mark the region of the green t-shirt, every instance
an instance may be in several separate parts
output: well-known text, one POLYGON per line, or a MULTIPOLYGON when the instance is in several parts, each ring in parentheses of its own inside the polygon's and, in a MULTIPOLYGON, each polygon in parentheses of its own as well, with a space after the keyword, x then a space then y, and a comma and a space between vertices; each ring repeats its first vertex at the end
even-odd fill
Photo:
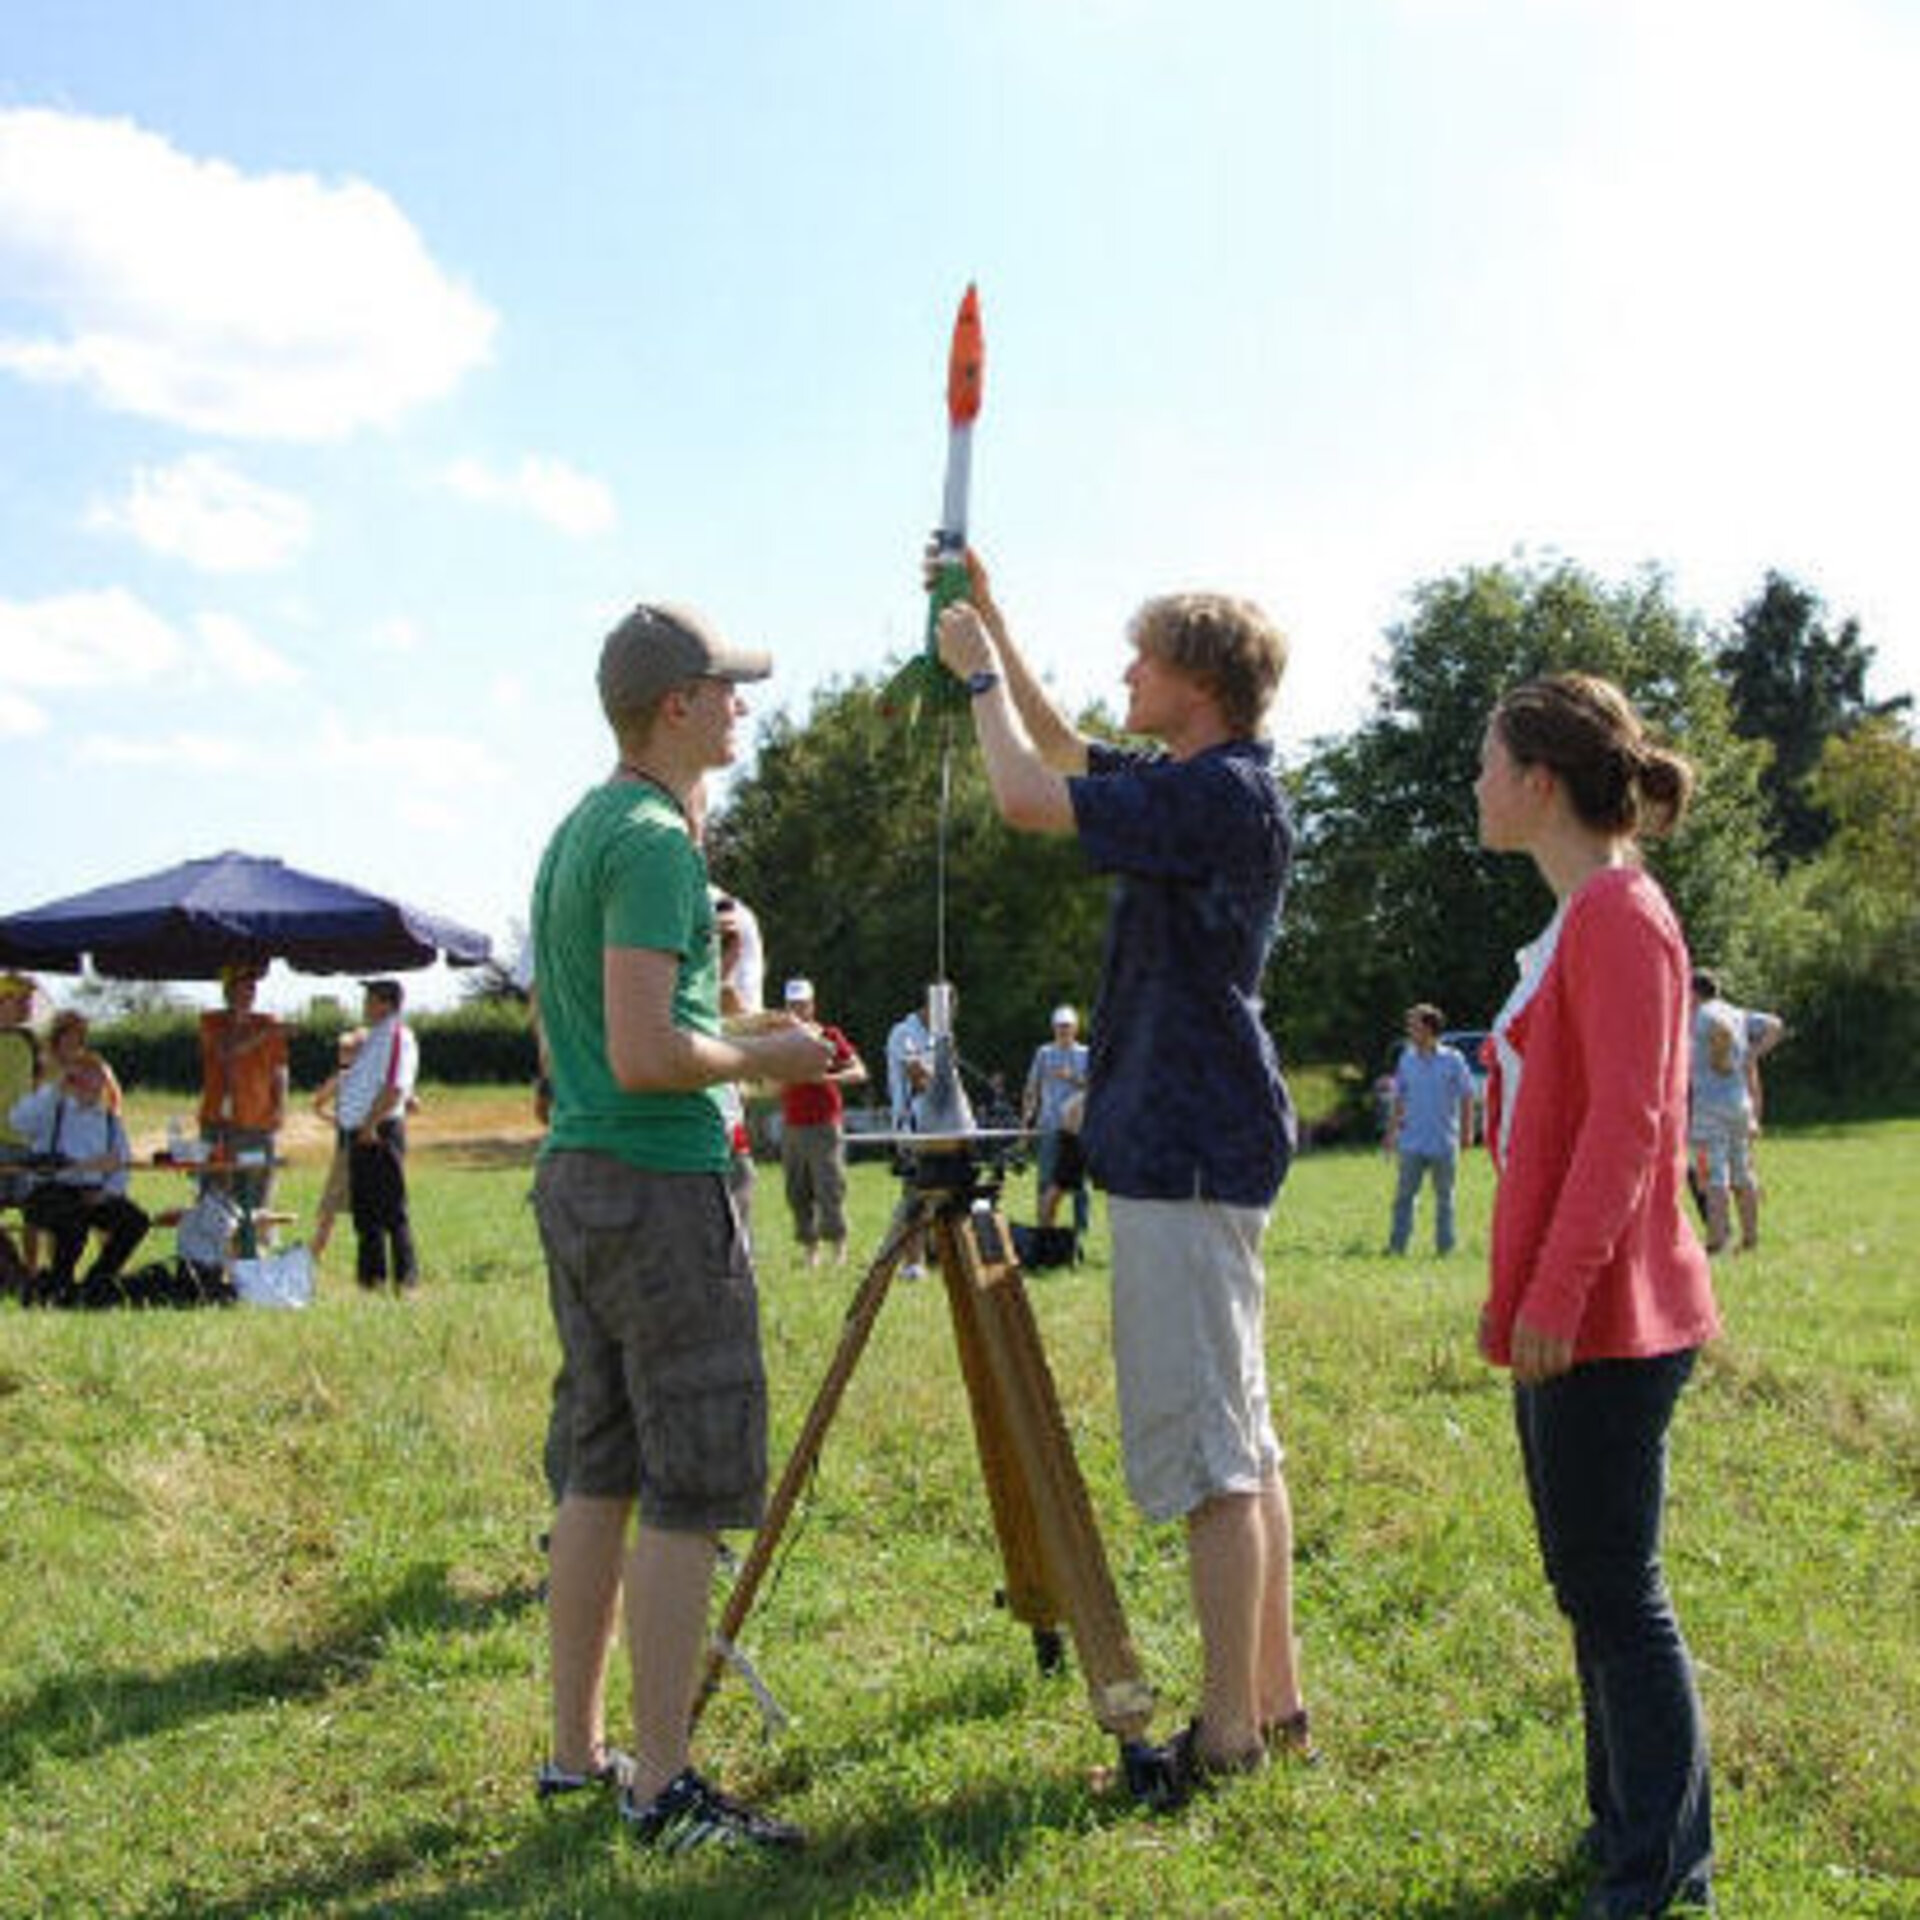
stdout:
POLYGON ((648 1170, 666 1172, 728 1171, 731 1153, 718 1090, 629 1093, 616 1083, 607 1060, 602 958, 608 948, 638 948, 679 956, 671 1010, 675 1026, 711 1035, 720 1032, 718 947, 705 864, 673 799, 650 785, 614 783, 588 791, 553 835, 541 862, 532 898, 531 925, 536 987, 550 1061, 553 1103, 545 1150, 601 1151, 648 1170))

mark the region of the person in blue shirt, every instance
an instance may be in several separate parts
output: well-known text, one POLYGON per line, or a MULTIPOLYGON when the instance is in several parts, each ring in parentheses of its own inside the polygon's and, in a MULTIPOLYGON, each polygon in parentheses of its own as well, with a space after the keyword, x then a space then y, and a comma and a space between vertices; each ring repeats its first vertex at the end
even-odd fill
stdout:
MULTIPOLYGON (((1051 1017, 1052 1039, 1034 1052, 1024 1090, 1021 1117, 1023 1125, 1037 1130, 1036 1185, 1042 1210, 1041 1225, 1052 1224, 1045 1212, 1048 1191, 1067 1186, 1055 1178, 1061 1151, 1065 1109, 1084 1092, 1090 1055, 1088 1047, 1078 1039, 1078 1013, 1071 1004, 1057 1005, 1051 1017)), ((1077 1239, 1086 1236, 1090 1210, 1083 1182, 1072 1187, 1074 1228, 1077 1239)))
POLYGON ((1163 1753, 1158 1797, 1173 1804, 1212 1776, 1257 1767, 1271 1750, 1311 1751, 1292 1624, 1292 1515, 1265 1375, 1263 1230, 1294 1150, 1294 1113, 1262 1016, 1261 979, 1277 930, 1292 854, 1292 830, 1262 726, 1285 666, 1285 639, 1252 603, 1205 592, 1149 600, 1131 623, 1125 731, 1159 743, 1146 752, 1090 741, 1059 712, 1009 635, 978 557, 969 554, 970 594, 941 613, 937 638, 943 664, 966 684, 990 789, 1001 819, 1017 830, 1076 836, 1090 865, 1114 881, 1093 1033, 1082 1138, 1090 1173, 1108 1193, 1113 1275, 1113 1332, 1124 1460, 1130 1492, 1150 1520, 1183 1520, 1204 1669, 1200 1710, 1163 1753))
POLYGON ((1456 1242, 1454 1195, 1459 1150, 1473 1139, 1475 1090, 1471 1068, 1458 1049, 1440 1044, 1446 1018, 1439 1008, 1425 1002, 1408 1010, 1406 1018, 1407 1042, 1395 1067, 1386 1149, 1397 1154, 1398 1172, 1390 1228, 1388 1253, 1405 1254, 1411 1234, 1417 1197, 1423 1179, 1432 1179, 1435 1208, 1435 1253, 1445 1257, 1456 1242))

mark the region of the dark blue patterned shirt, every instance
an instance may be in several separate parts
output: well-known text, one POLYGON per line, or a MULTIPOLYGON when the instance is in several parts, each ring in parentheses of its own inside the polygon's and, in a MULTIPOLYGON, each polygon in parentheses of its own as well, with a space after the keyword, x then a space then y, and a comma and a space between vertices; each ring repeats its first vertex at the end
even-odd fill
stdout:
POLYGON ((1090 1084, 1082 1137, 1093 1176, 1112 1193, 1141 1200, 1205 1198, 1236 1205, 1270 1206, 1286 1174, 1296 1136, 1292 1106, 1262 1014, 1260 982, 1277 930, 1292 857, 1292 829, 1266 743, 1236 740, 1184 760, 1092 744, 1087 775, 1068 782, 1081 845, 1092 868, 1116 876, 1091 1045, 1090 1084))

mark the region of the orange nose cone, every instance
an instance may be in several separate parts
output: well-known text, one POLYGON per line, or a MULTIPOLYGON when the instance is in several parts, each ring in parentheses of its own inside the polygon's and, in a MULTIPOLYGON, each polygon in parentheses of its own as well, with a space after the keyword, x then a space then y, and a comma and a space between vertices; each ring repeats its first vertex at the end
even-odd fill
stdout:
POLYGON ((950 423, 955 427, 971 423, 978 414, 982 400, 984 368, 984 341, 976 289, 970 282, 960 306, 953 333, 949 363, 947 393, 950 423))

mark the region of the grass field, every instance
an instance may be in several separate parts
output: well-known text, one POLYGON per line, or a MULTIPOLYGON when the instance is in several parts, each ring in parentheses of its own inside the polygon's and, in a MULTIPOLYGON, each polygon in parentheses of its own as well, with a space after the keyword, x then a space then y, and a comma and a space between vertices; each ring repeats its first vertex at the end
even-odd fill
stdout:
MULTIPOLYGON (((1088 1785, 1110 1753, 1074 1680, 1039 1676, 1025 1634, 992 1606, 998 1572, 939 1286, 896 1287, 841 1413, 793 1540, 744 1637, 795 1724, 769 1743, 741 1686, 727 1685, 702 1731, 716 1773, 808 1826, 814 1846, 796 1865, 713 1857, 674 1865, 632 1850, 604 1805, 538 1809, 528 1783, 545 1745, 539 1442, 553 1351, 530 1212, 523 1096, 430 1090, 412 1173, 427 1285, 409 1304, 358 1295, 344 1228, 311 1311, 0 1316, 0 1912, 103 1915, 1117 1915, 1571 1915, 1580 1901, 1578 1707, 1568 1651, 1530 1547, 1503 1387, 1472 1355, 1489 1192, 1477 1163, 1463 1181, 1464 1248, 1449 1262, 1380 1258, 1390 1178, 1379 1156, 1324 1153, 1298 1165, 1269 1233, 1271 1352, 1300 1528, 1300 1621, 1325 1766, 1251 1778, 1169 1819, 1148 1816, 1088 1785)), ((1674 1446, 1669 1568, 1699 1661, 1715 1746, 1723 1910, 1729 1915, 1920 1914, 1920 1433, 1915 1410, 1920 1123, 1803 1132, 1767 1142, 1767 1246, 1719 1270, 1727 1331, 1683 1403, 1674 1446)), ((1191 1707, 1195 1674, 1178 1534, 1141 1525, 1120 1491, 1106 1345, 1105 1246, 1098 1225, 1088 1266, 1029 1283, 1121 1590, 1170 1729, 1191 1707)), ((763 1174, 756 1211, 779 1458, 831 1352, 855 1277, 798 1268, 774 1182, 763 1174)), ((884 1168, 856 1169, 856 1246, 876 1246, 895 1195, 884 1168)), ((305 1142, 282 1192, 304 1215, 320 1178, 319 1142, 305 1142)), ((135 1106, 135 1135, 158 1136, 165 1106, 135 1106)))

